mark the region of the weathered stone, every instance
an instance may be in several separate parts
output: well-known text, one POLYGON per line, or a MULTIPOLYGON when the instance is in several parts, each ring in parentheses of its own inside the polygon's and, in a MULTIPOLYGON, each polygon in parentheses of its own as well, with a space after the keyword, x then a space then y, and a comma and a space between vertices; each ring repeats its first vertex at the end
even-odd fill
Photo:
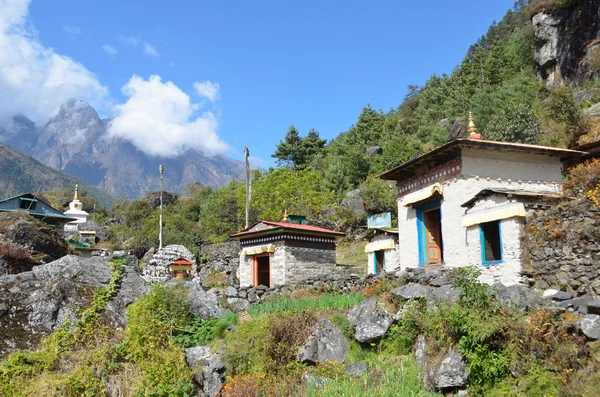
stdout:
POLYGON ((428 292, 427 299, 436 302, 454 303, 459 301, 460 295, 460 290, 453 287, 452 285, 447 284, 437 288, 431 288, 428 292))
POLYGON ((587 314, 583 316, 580 322, 580 328, 584 335, 590 339, 596 340, 600 339, 600 315, 592 314, 587 314))
POLYGON ((440 127, 444 128, 450 125, 451 123, 451 121, 447 118, 441 119, 439 123, 440 127))
POLYGON ((587 307, 587 313, 593 314, 600 315, 600 299, 596 299, 592 300, 589 300, 586 305, 587 307))
POLYGON ((519 284, 508 286, 508 287, 501 284, 495 284, 489 288, 503 305, 513 305, 521 309, 526 309, 538 307, 542 305, 543 301, 541 297, 527 287, 519 284))
POLYGON ((377 146, 371 146, 366 149, 366 154, 370 156, 375 156, 380 155, 383 153, 383 149, 381 147, 377 146))
MULTIPOLYGON (((107 258, 95 257, 86 258, 69 255, 50 263, 34 267, 32 271, 0 277, 0 306, 9 310, 8 315, 0 315, 0 358, 17 349, 29 350, 37 347, 40 339, 58 328, 75 313, 75 309, 89 305, 95 290, 108 285, 113 272, 109 266, 107 258)), ((117 295, 109 300, 107 305, 100 315, 100 320, 116 329, 123 329, 126 323, 126 307, 146 292, 148 287, 131 266, 125 266, 117 295)))
POLYGON ((570 293, 563 291, 558 291, 558 292, 551 296, 551 299, 555 301, 563 301, 568 300, 573 298, 573 295, 570 293))
POLYGON ((358 342, 363 343, 371 342, 380 338, 386 333, 393 322, 393 318, 391 314, 386 311, 377 301, 374 296, 362 302, 350 311, 347 316, 348 321, 355 326, 355 338, 358 342))
POLYGON ((112 253, 112 257, 115 258, 124 258, 126 254, 126 252, 122 250, 117 250, 112 253))
POLYGON ((209 346, 196 346, 185 350, 186 361, 188 365, 194 372, 194 378, 200 387, 206 397, 216 397, 222 389, 225 372, 225 367, 221 359, 219 354, 212 354, 209 346))
POLYGON ((235 297, 238 295, 237 291, 234 287, 230 286, 228 286, 225 290, 224 292, 225 296, 230 297, 235 297))
POLYGON ((203 319, 214 318, 222 317, 223 311, 220 305, 218 296, 214 293, 206 292, 199 283, 193 281, 186 283, 190 292, 189 300, 191 313, 203 319))
POLYGON ((348 192, 345 196, 341 203, 341 206, 349 208, 353 211, 356 216, 362 216, 365 212, 364 204, 364 200, 361 195, 361 189, 356 189, 348 192))
POLYGON ((367 372, 368 368, 367 364, 362 362, 358 362, 360 363, 356 363, 345 365, 344 367, 344 371, 349 375, 355 376, 359 376, 367 372))
POLYGON ((312 333, 305 344, 300 350, 298 354, 298 361, 305 363, 313 363, 329 361, 342 362, 346 360, 348 355, 348 344, 345 338, 339 329, 329 320, 321 320, 315 326, 312 333))
POLYGON ((232 297, 233 298, 227 298, 227 303, 232 306, 232 308, 236 311, 240 311, 244 310, 248 308, 249 304, 248 300, 245 299, 232 297))
POLYGON ((466 369, 466 364, 461 354, 453 348, 448 348, 444 351, 440 352, 434 357, 429 357, 427 353, 426 342, 424 335, 420 335, 417 339, 415 354, 417 361, 423 368, 423 380, 425 388, 431 391, 442 391, 459 388, 466 386, 469 374, 466 369))
POLYGON ((390 292, 394 295, 398 296, 404 299, 416 299, 425 298, 429 292, 429 288, 426 287, 420 284, 414 283, 409 283, 409 284, 396 288, 392 289, 390 292))
POLYGON ((573 308, 573 310, 582 314, 587 314, 588 312, 587 304, 593 299, 590 298, 580 297, 572 299, 563 301, 557 304, 559 307, 568 308, 573 308))
POLYGON ((323 376, 313 375, 306 373, 302 375, 302 380, 305 385, 310 386, 321 389, 327 381, 331 379, 323 376))
POLYGON ((450 283, 447 277, 445 276, 438 276, 429 281, 429 284, 436 287, 439 287, 450 284, 450 283))

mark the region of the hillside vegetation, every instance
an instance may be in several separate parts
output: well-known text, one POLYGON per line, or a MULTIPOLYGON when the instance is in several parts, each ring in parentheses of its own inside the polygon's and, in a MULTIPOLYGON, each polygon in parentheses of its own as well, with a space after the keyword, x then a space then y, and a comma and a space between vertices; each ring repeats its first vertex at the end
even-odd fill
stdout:
MULTIPOLYGON (((582 111, 600 100, 600 81, 588 81, 580 88, 564 83, 551 89, 538 80, 534 58, 535 38, 530 16, 541 10, 552 12, 570 7, 578 7, 592 0, 519 0, 501 21, 493 23, 485 34, 469 48, 462 62, 449 74, 433 75, 424 85, 411 85, 397 108, 386 111, 376 110, 368 105, 362 109, 354 125, 328 143, 313 128, 304 136, 292 125, 282 138, 273 155, 279 166, 263 173, 253 172, 252 186, 251 222, 261 219, 280 220, 285 209, 292 213, 306 215, 312 223, 345 230, 355 225, 365 223, 365 216, 339 204, 349 190, 360 188, 359 199, 363 201, 367 212, 396 211, 395 190, 376 175, 446 142, 451 131, 459 133, 469 111, 473 113, 478 129, 485 139, 570 147, 600 131, 598 123, 584 118, 582 111)), ((215 189, 196 184, 189 187, 176 202, 165 207, 165 240, 169 243, 183 243, 189 246, 226 240, 229 234, 241 230, 245 222, 245 188, 243 182, 232 180, 226 187, 215 189)), ((157 245, 156 225, 158 221, 158 209, 147 205, 144 199, 133 202, 118 201, 109 216, 124 220, 123 224, 112 229, 112 241, 117 247, 134 235, 127 247, 143 250, 157 245)))

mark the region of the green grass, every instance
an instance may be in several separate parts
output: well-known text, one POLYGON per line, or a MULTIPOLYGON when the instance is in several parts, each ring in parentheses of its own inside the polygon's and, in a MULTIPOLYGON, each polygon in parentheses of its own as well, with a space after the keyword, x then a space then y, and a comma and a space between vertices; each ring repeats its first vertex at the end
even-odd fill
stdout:
POLYGON ((348 376, 340 376, 325 382, 323 388, 319 389, 311 385, 307 385, 306 396, 311 397, 326 397, 333 396, 356 397, 368 396, 373 397, 391 397, 396 396, 433 397, 442 395, 428 392, 424 389, 423 384, 419 377, 419 370, 415 359, 409 356, 400 357, 379 355, 371 353, 366 360, 369 368, 368 372, 358 377, 348 376))
POLYGON ((337 263, 351 266, 362 273, 366 274, 368 262, 367 255, 364 250, 367 243, 367 241, 362 241, 358 242, 345 242, 337 244, 337 263), (350 249, 353 247, 354 245, 354 249, 350 249))
POLYGON ((325 294, 317 298, 307 299, 293 299, 287 296, 278 296, 273 299, 260 304, 251 305, 247 310, 252 317, 256 317, 265 314, 271 314, 281 312, 299 312, 305 310, 325 311, 326 310, 346 310, 355 306, 359 303, 364 300, 364 296, 360 293, 344 295, 325 294))

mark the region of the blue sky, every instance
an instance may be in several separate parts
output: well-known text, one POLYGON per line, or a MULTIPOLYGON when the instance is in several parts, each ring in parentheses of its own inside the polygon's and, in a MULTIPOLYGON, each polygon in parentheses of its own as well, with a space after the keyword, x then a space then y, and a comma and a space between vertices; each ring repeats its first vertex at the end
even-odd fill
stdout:
MULTIPOLYGON (((90 100, 105 117, 143 112, 143 95, 150 95, 169 81, 173 83, 165 97, 174 98, 176 105, 185 107, 185 94, 195 106, 164 117, 185 126, 177 136, 194 142, 196 130, 200 141, 215 142, 209 148, 241 160, 244 145, 267 166, 273 164, 270 156, 292 123, 304 134, 311 128, 317 129, 323 138, 331 139, 354 123, 362 107, 370 103, 374 108, 386 110, 399 105, 409 84, 423 84, 431 74, 449 73, 461 61, 469 46, 485 33, 492 22, 501 19, 514 2, 502 0, 410 1, 338 1, 240 1, 236 2, 107 0, 102 1, 34 0, 29 6, 26 25, 39 44, 83 66, 98 82, 92 82, 90 100), (149 83, 152 75, 161 76, 152 88, 149 83), (204 90, 195 89, 194 83, 203 83, 204 90), (123 95, 122 87, 129 87, 129 95, 123 95)), ((120 134, 126 137, 135 117, 122 121, 120 134)), ((144 146, 143 131, 131 138, 144 146)), ((169 135, 167 127, 155 133, 169 135)))

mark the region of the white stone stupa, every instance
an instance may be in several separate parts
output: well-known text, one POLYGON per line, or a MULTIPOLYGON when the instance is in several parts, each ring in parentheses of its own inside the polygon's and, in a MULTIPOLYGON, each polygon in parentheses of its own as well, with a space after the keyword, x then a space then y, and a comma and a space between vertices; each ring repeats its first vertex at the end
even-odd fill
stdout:
POLYGON ((87 221, 87 217, 89 214, 83 210, 83 205, 78 197, 78 186, 76 183, 75 188, 74 199, 69 204, 69 210, 63 213, 66 215, 71 217, 76 218, 76 220, 68 223, 65 226, 65 231, 78 231, 78 225, 87 221))

